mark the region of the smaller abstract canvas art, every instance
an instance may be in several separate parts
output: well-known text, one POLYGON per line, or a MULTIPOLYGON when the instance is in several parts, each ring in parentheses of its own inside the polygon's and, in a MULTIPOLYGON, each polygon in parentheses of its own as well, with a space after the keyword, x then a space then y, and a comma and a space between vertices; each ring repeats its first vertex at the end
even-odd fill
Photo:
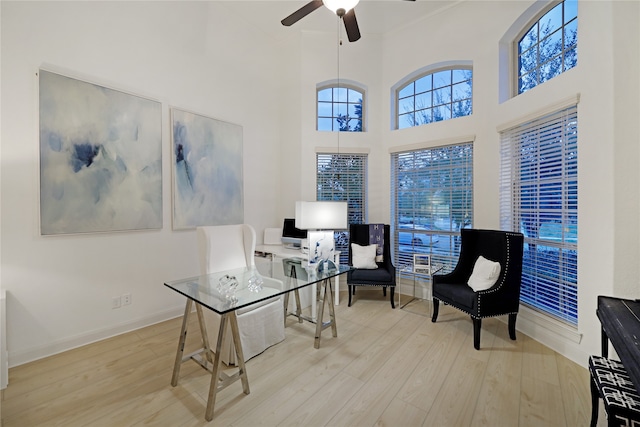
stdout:
POLYGON ((242 127, 237 125, 181 110, 172 107, 173 187, 173 229, 187 229, 199 226, 237 224, 244 222, 243 184, 243 156, 242 127))

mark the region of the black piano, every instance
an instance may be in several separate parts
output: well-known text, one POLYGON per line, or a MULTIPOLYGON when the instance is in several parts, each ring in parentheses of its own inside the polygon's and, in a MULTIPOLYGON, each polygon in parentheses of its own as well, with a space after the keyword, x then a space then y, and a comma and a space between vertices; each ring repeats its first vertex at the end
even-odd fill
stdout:
POLYGON ((633 300, 602 296, 598 296, 598 301, 596 313, 601 323, 602 329, 602 357, 608 357, 608 342, 610 341, 640 395, 640 300, 633 300))

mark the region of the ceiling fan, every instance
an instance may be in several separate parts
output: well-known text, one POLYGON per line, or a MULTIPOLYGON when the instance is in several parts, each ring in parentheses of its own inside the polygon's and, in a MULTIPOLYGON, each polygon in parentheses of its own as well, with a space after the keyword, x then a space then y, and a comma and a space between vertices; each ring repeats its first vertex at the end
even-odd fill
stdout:
MULTIPOLYGON (((359 2, 359 0, 313 0, 308 3, 282 20, 281 23, 285 26, 290 26, 322 6, 325 6, 343 20, 348 38, 349 42, 354 42, 360 39, 361 35, 359 29, 356 18, 354 8, 359 2)), ((416 1, 414 0, 404 0, 407 1, 416 1)))

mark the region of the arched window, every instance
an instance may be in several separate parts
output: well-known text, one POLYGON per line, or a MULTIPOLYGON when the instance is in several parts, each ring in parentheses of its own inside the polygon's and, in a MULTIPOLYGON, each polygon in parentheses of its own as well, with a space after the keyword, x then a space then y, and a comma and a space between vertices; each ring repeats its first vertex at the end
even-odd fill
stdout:
POLYGON ((360 132, 364 131, 364 116, 363 112, 364 98, 364 90, 354 85, 333 83, 331 84, 322 85, 317 88, 317 130, 322 131, 343 131, 360 132))
POLYGON ((396 128, 401 129, 464 116, 472 115, 472 69, 465 67, 449 68, 432 71, 428 74, 422 74, 418 77, 399 87, 396 91, 396 128))
POLYGON ((577 62, 577 12, 578 0, 564 0, 544 12, 525 32, 520 34, 515 45, 517 61, 517 81, 518 95, 576 66, 577 62))

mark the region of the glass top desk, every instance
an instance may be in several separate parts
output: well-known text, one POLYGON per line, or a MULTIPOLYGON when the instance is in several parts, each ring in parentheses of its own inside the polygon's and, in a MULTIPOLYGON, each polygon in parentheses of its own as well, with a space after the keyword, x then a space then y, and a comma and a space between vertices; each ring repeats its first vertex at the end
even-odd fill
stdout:
MULTIPOLYGON (((316 300, 318 317, 316 324, 314 347, 319 349, 322 330, 331 327, 333 337, 337 337, 337 329, 333 301, 332 279, 350 270, 349 266, 339 265, 335 268, 328 268, 317 271, 304 269, 302 259, 291 258, 283 260, 283 269, 273 268, 270 261, 257 259, 255 266, 213 273, 208 275, 166 282, 165 286, 183 295, 187 298, 171 382, 172 386, 177 386, 181 364, 189 360, 194 360, 212 374, 208 396, 205 420, 212 421, 216 393, 238 380, 242 381, 243 393, 250 394, 237 320, 236 310, 284 295, 285 305, 288 301, 288 293, 294 292, 297 303, 297 316, 301 322, 298 290, 318 283, 316 300), (227 332, 227 322, 230 326, 237 358, 237 371, 232 376, 222 372, 220 352, 227 332), (202 348, 185 355, 184 349, 190 316, 193 310, 194 302, 202 341, 202 348), (215 351, 209 346, 204 319, 202 312, 203 307, 218 313, 221 317, 215 351), (234 292, 228 291, 219 284, 232 278, 238 282, 234 292), (324 322, 324 307, 327 299, 330 320, 324 322)), ((286 321, 287 311, 284 304, 284 316, 286 321)))

